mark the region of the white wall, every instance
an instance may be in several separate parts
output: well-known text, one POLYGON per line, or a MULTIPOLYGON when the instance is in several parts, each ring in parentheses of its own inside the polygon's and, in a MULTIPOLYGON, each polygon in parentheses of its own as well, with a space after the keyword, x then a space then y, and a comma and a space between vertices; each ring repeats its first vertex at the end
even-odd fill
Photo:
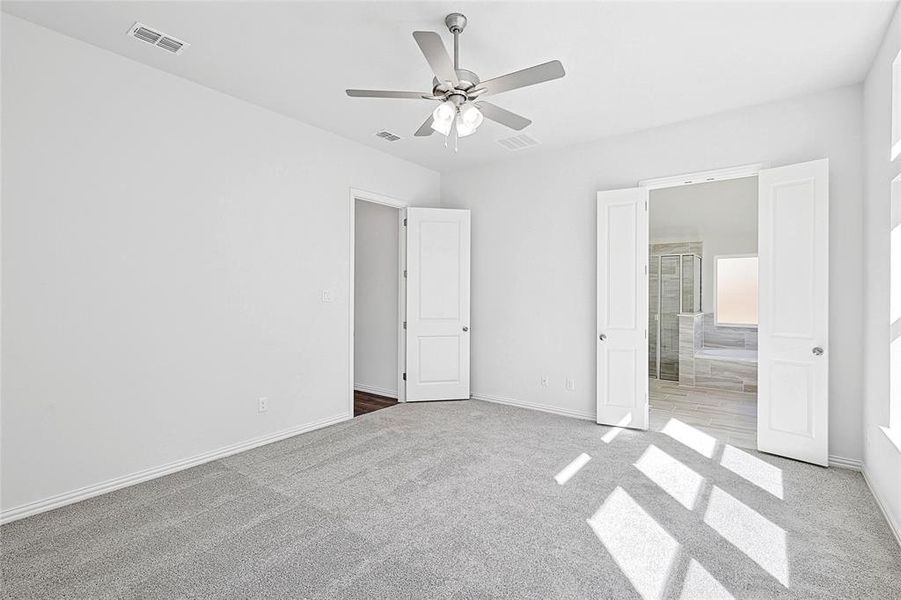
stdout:
POLYGON ((471 208, 473 240, 472 388, 475 394, 499 396, 593 418, 595 411, 596 309, 596 191, 635 186, 638 180, 760 162, 775 166, 828 157, 831 171, 830 194, 830 454, 861 459, 862 240, 861 177, 861 87, 854 86, 800 98, 754 107, 556 151, 537 151, 509 161, 442 176, 442 206, 471 208), (565 391, 563 383, 566 376, 575 378, 575 391, 565 391), (544 389, 539 382, 542 374, 551 376, 551 385, 544 389))
POLYGON ((650 243, 693 241, 702 241, 702 311, 709 313, 715 312, 716 300, 714 286, 715 256, 731 254, 757 254, 758 185, 757 176, 737 179, 651 190, 649 207, 650 243))
POLYGON ((865 471, 873 489, 893 521, 897 535, 901 535, 901 450, 890 441, 880 427, 889 425, 889 417, 890 273, 890 235, 892 218, 890 186, 893 179, 901 173, 901 158, 890 161, 892 118, 892 63, 901 49, 901 13, 897 11, 864 85, 865 220, 864 229, 866 267, 864 304, 865 326, 865 404, 864 419, 865 451, 865 471))
POLYGON ((3 510, 282 430, 349 416, 349 188, 356 187, 421 204, 437 204, 439 174, 6 15, 2 18, 2 156, 3 160, 2 503, 3 510), (269 397, 269 412, 257 414, 257 398, 269 397), (333 303, 321 303, 323 289, 332 291, 333 303))
POLYGON ((355 235, 354 342, 354 380, 356 389, 393 397, 397 397, 398 311, 398 276, 399 210, 388 206, 357 200, 356 205, 355 235))

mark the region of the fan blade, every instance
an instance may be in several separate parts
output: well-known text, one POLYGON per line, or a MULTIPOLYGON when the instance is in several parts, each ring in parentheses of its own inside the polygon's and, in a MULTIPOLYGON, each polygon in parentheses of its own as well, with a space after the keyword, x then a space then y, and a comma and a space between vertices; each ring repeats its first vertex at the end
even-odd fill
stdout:
POLYGON ((487 102, 480 101, 475 104, 482 113, 484 117, 518 131, 523 129, 532 123, 532 121, 517 114, 487 102))
POLYGON ((347 96, 354 97, 383 98, 402 99, 423 99, 424 96, 431 96, 431 94, 424 92, 391 91, 385 90, 372 90, 346 89, 347 96))
POLYGON ((433 120, 433 116, 429 115, 428 119, 424 122, 420 128, 415 132, 414 136, 420 137, 433 135, 432 134, 434 130, 431 127, 433 120))
POLYGON ((480 82, 477 87, 491 94, 495 94, 544 82, 563 77, 565 72, 559 60, 549 62, 480 82))
POLYGON ((419 46, 429 65, 435 75, 439 81, 449 81, 455 85, 459 82, 458 81, 452 60, 448 54, 438 33, 425 31, 415 31, 413 36, 419 46))

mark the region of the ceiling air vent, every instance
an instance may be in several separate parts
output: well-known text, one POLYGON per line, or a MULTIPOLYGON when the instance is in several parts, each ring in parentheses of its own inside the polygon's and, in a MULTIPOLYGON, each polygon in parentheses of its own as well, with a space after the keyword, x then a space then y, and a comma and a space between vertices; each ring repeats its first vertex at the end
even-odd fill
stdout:
POLYGON ((539 144, 539 142, 533 138, 525 134, 521 134, 511 137, 498 140, 496 141, 505 148, 511 151, 516 151, 531 147, 539 144))
POLYGON ((375 134, 376 136, 384 139, 391 142, 397 141, 401 139, 400 137, 386 130, 381 130, 375 134))
POLYGON ((137 39, 177 55, 181 53, 188 44, 185 42, 167 34, 158 31, 138 22, 131 27, 127 34, 137 39))

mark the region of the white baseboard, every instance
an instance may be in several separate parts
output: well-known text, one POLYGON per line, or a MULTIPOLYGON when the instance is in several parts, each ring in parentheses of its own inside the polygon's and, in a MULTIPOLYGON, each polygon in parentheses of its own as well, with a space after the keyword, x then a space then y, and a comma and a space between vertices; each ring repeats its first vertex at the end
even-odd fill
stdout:
POLYGON ((480 400, 495 403, 508 405, 555 414, 563 416, 587 420, 596 421, 596 413, 583 412, 552 406, 530 402, 522 401, 510 398, 486 394, 472 393, 471 398, 476 400, 480 400))
POLYGON ((398 399, 398 394, 396 389, 381 388, 381 387, 366 385, 367 384, 354 383, 354 390, 382 396, 394 399, 398 399))
POLYGON ((873 486, 869 476, 868 476, 866 467, 861 468, 863 476, 866 483, 888 524, 890 529, 899 545, 901 547, 901 523, 896 523, 887 508, 887 504, 880 495, 876 488, 873 486))
POLYGON ((853 459, 832 455, 828 455, 828 463, 830 467, 843 468, 858 471, 862 471, 862 461, 857 459, 853 459))
POLYGON ((159 466, 153 467, 36 501, 0 511, 0 524, 6 523, 81 501, 99 495, 166 475, 241 452, 351 419, 352 415, 345 413, 272 433, 159 466))

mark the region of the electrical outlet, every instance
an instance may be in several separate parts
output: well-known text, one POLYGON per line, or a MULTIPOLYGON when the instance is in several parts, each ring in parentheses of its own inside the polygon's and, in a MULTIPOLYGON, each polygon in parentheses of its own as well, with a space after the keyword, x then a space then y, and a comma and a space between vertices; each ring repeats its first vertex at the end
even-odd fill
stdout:
POLYGON ((565 378, 565 389, 568 391, 574 391, 575 389, 575 384, 574 379, 569 378, 565 378))
POLYGON ((541 376, 540 381, 540 385, 543 387, 549 387, 549 376, 544 375, 546 376, 541 376))
POLYGON ((321 302, 324 303, 331 303, 332 301, 332 294, 330 290, 322 290, 321 297, 321 302))
POLYGON ((263 413, 268 411, 268 398, 264 397, 258 399, 258 411, 259 413, 263 413))

